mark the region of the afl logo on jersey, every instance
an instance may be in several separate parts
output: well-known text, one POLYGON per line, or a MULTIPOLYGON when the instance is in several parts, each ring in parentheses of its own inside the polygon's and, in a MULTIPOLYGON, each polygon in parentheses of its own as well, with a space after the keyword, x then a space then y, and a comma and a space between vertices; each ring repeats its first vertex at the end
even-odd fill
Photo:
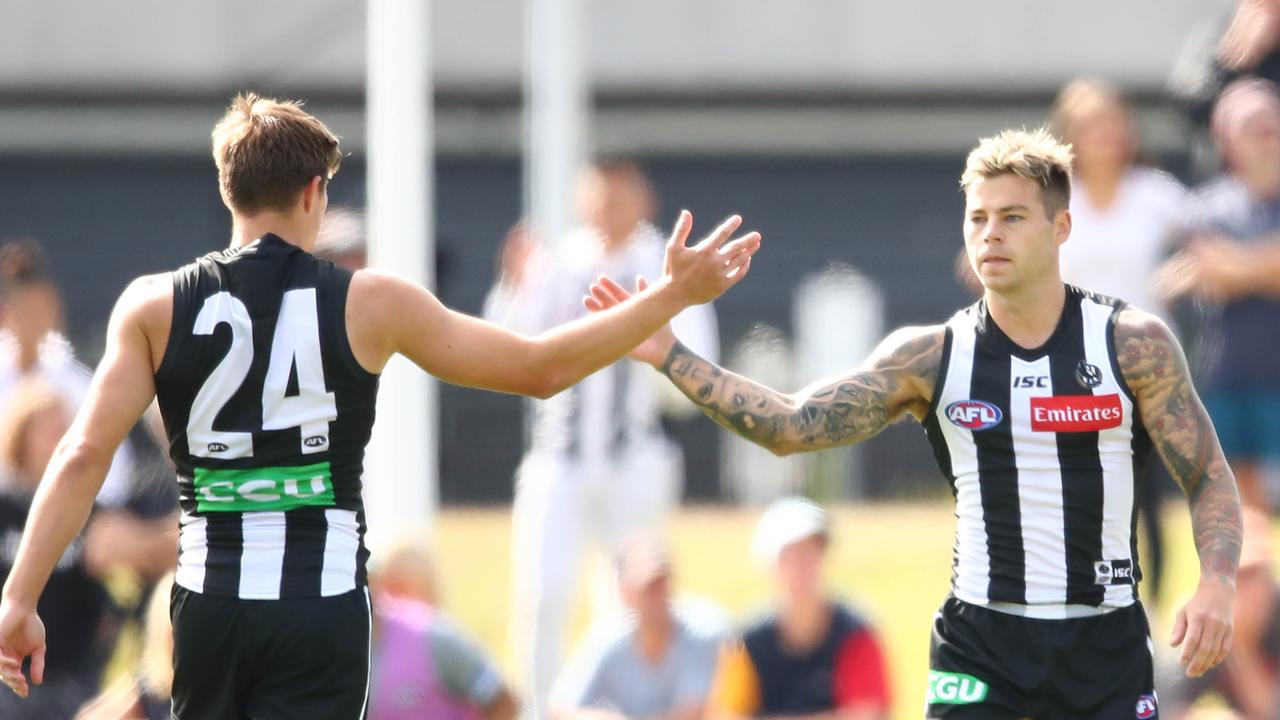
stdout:
POLYGON ((230 449, 228 445, 218 442, 212 442, 207 444, 207 450, 211 453, 220 453, 225 452, 230 449))
POLYGON ((328 441, 326 437, 322 435, 316 435, 314 436, 309 436, 303 440, 303 445, 309 448, 317 448, 322 447, 327 444, 328 441))
POLYGON ((947 419, 955 425, 973 431, 987 430, 1000 424, 1003 418, 1002 411, 995 405, 986 401, 969 399, 953 402, 945 410, 947 419))

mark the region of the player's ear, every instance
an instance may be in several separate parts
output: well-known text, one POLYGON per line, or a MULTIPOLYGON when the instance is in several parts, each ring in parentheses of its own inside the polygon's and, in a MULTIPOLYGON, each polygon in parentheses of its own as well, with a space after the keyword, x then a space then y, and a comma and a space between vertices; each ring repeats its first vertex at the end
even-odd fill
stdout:
POLYGON ((1056 241, 1060 245, 1067 241, 1071 231, 1072 225, 1072 219, 1069 209, 1064 208, 1056 213, 1054 220, 1056 241))
POLYGON ((317 175, 311 179, 303 189, 301 196, 302 209, 306 213, 311 213, 323 200, 326 189, 325 179, 317 175))

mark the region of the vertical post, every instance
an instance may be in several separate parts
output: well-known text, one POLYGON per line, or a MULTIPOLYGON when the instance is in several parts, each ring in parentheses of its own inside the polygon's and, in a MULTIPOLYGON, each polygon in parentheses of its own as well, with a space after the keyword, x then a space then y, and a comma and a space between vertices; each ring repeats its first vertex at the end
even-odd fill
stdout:
MULTIPOLYGON (((434 284, 432 89, 430 66, 430 3, 423 0, 368 0, 367 107, 369 266, 392 270, 431 289, 434 284)), ((377 419, 366 459, 365 492, 371 546, 376 547, 403 533, 420 530, 430 522, 438 502, 436 387, 433 380, 405 358, 397 356, 388 364, 382 376, 377 406, 377 419)))
POLYGON ((572 195, 575 176, 583 162, 589 125, 589 104, 584 66, 582 29, 586 7, 581 0, 529 0, 526 9, 528 59, 525 92, 525 206, 535 231, 547 242, 558 244, 572 224, 572 195))

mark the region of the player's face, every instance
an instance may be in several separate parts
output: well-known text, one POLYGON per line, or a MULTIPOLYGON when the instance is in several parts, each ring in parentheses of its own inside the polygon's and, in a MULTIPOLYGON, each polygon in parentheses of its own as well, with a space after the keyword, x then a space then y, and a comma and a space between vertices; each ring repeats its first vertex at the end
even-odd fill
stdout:
POLYGON ((784 597, 793 600, 810 600, 819 598, 824 596, 823 562, 826 554, 827 540, 820 536, 812 536, 803 540, 789 544, 779 554, 777 572, 780 588, 784 597))
POLYGON ((967 255, 976 275, 988 291, 1008 293, 1051 279, 1058 283, 1058 248, 1070 233, 1070 215, 1065 209, 1049 216, 1039 186, 1035 181, 1010 173, 976 180, 967 190, 964 229, 967 255))

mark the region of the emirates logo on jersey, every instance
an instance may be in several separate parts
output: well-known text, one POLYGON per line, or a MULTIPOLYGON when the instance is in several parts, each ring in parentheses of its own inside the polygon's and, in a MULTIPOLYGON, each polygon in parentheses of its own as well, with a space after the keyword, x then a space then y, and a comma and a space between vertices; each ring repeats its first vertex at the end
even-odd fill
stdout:
POLYGON ((1031 429, 1037 432, 1094 432, 1120 426, 1123 421, 1123 408, 1118 394, 1038 397, 1031 398, 1031 429))

